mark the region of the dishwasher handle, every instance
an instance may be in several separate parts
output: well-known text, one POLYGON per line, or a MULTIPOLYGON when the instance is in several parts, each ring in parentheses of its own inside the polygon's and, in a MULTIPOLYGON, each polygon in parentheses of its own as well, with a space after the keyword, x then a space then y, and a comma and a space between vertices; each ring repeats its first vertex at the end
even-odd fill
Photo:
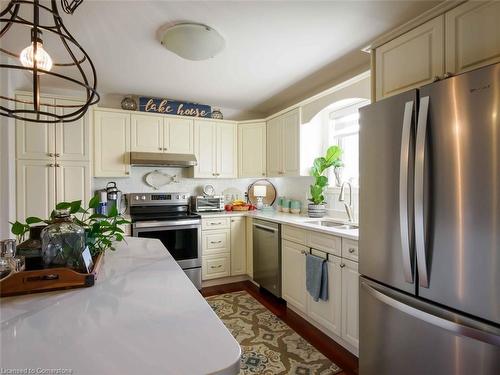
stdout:
POLYGON ((260 229, 271 232, 275 233, 278 232, 278 229, 266 226, 259 224, 255 224, 254 222, 253 226, 260 229))

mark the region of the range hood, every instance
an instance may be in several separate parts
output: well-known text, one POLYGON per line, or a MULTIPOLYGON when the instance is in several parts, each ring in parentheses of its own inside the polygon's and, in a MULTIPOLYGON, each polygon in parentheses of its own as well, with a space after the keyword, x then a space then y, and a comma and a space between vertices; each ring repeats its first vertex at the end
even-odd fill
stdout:
POLYGON ((130 164, 133 166, 153 166, 176 167, 181 167, 185 168, 197 165, 197 161, 194 154, 184 154, 164 153, 142 152, 130 152, 130 164))

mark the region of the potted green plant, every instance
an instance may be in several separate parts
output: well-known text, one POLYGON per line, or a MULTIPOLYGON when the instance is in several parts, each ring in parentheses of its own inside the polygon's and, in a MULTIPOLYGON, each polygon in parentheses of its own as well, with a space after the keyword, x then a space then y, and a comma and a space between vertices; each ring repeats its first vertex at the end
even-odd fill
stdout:
POLYGON ((320 218, 326 214, 326 207, 324 193, 325 188, 328 186, 328 177, 324 175, 327 169, 331 167, 338 167, 342 166, 341 158, 342 151, 339 146, 332 146, 328 148, 325 156, 316 158, 311 169, 311 174, 314 178, 314 184, 310 186, 310 192, 311 198, 309 199, 311 202, 308 206, 308 213, 309 217, 320 218))
MULTIPOLYGON (((99 201, 98 195, 89 200, 89 208, 84 208, 81 201, 65 202, 61 202, 56 205, 56 210, 68 210, 74 223, 78 224, 85 230, 86 244, 94 257, 108 249, 114 250, 113 244, 117 241, 122 241, 124 238, 124 233, 120 225, 131 223, 121 216, 114 206, 107 215, 100 214, 92 212, 98 207, 99 201)), ((36 217, 27 217, 25 224, 18 221, 12 223, 11 232, 17 236, 18 243, 24 240, 25 235, 29 230, 31 225, 38 224, 51 224, 54 218, 55 212, 54 210, 49 219, 44 219, 36 217)))

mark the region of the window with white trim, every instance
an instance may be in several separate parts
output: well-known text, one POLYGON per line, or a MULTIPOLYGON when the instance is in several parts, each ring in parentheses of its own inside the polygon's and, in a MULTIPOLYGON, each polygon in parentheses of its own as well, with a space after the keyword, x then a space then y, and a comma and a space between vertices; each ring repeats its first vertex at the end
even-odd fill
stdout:
MULTIPOLYGON (((342 161, 344 165, 342 169, 342 182, 347 181, 357 188, 359 181, 359 114, 358 109, 370 103, 370 101, 365 99, 355 99, 347 101, 347 106, 333 110, 329 115, 329 140, 331 145, 339 145, 343 151, 342 157, 342 161)), ((334 185, 335 181, 335 177, 332 170, 330 181, 330 185, 334 185)))

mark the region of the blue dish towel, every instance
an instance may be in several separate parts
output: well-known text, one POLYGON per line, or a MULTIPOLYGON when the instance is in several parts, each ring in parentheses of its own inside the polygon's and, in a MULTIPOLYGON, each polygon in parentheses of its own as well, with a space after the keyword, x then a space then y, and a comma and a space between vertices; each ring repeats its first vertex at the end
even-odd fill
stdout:
POLYGON ((306 288, 309 293, 316 303, 320 298, 324 301, 328 301, 328 281, 327 262, 324 258, 310 254, 306 254, 306 288))

